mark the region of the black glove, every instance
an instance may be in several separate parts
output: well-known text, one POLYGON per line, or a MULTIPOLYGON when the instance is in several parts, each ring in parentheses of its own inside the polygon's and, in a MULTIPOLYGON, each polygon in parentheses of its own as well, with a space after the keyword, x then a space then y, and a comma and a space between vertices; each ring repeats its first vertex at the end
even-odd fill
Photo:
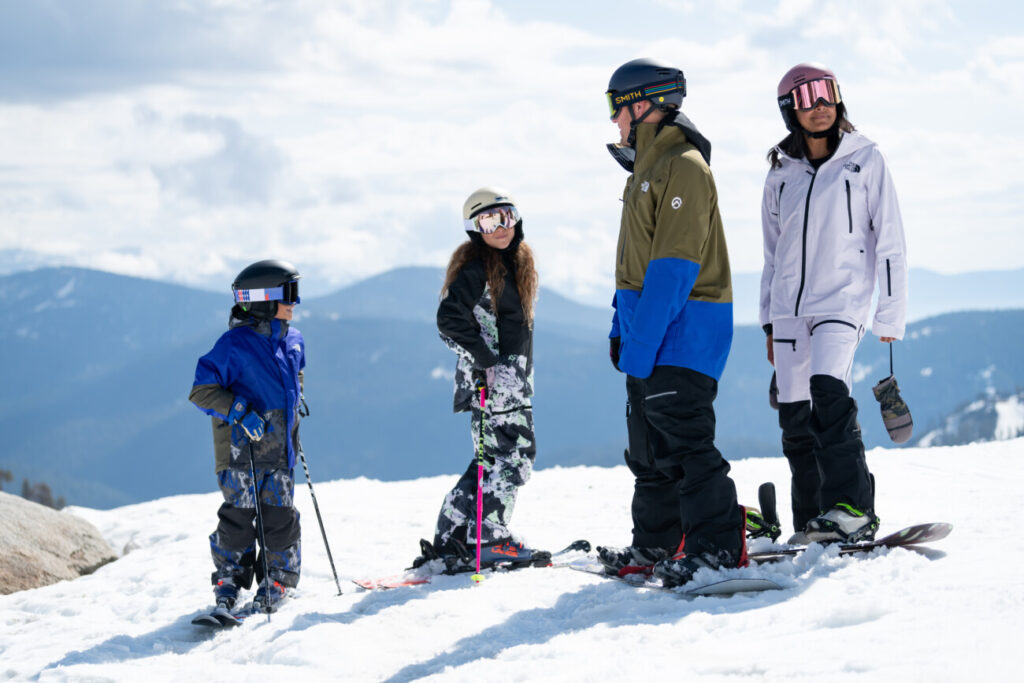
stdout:
POLYGON ((618 366, 621 341, 621 337, 609 337, 609 355, 611 362, 616 370, 621 372, 618 366))
POLYGON ((473 382, 474 389, 481 387, 487 388, 487 377, 486 370, 482 368, 477 368, 473 367, 471 374, 471 378, 473 382))

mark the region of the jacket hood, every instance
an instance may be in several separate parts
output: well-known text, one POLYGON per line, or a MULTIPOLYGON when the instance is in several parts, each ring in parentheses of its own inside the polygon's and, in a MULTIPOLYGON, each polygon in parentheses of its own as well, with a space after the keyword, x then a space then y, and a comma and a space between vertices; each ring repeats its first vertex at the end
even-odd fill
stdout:
MULTIPOLYGON (((676 111, 674 117, 664 119, 656 125, 652 140, 663 127, 671 125, 680 129, 685 134, 687 140, 697 148, 708 165, 710 165, 711 151, 711 143, 699 131, 689 118, 680 111, 676 111)), ((637 155, 637 147, 619 143, 608 143, 607 148, 615 160, 628 172, 633 173, 637 155)), ((641 129, 638 125, 636 130, 637 138, 641 138, 641 129)))
POLYGON ((687 140, 699 150, 706 163, 710 166, 711 158, 711 143, 700 132, 689 118, 680 111, 677 111, 675 117, 662 125, 672 125, 678 127, 685 133, 687 140))
MULTIPOLYGON (((876 143, 858 132, 848 132, 841 135, 838 146, 832 156, 833 160, 848 156, 864 148, 876 146, 876 143)), ((792 163, 809 163, 803 157, 799 158, 795 158, 785 153, 779 146, 774 147, 780 158, 792 163)))

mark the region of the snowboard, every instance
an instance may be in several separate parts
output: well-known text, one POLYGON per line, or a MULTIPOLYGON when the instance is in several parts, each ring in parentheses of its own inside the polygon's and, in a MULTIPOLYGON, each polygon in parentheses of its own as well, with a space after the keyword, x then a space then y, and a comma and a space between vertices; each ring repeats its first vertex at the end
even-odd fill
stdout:
MULTIPOLYGON (((909 526, 876 540, 839 545, 839 554, 844 555, 869 552, 878 548, 889 548, 914 546, 929 543, 943 539, 951 533, 953 526, 948 523, 928 523, 909 526)), ((752 563, 759 564, 780 561, 807 551, 807 545, 776 549, 759 552, 752 552, 747 555, 752 563)))
POLYGON ((622 576, 605 574, 603 565, 595 558, 590 557, 572 562, 567 565, 570 569, 583 572, 624 583, 635 588, 641 588, 668 591, 684 597, 694 597, 713 596, 728 597, 741 593, 753 593, 772 590, 781 590, 782 586, 770 580, 762 578, 747 578, 741 577, 729 578, 693 586, 666 587, 657 579, 645 573, 632 573, 622 576))
MULTIPOLYGON (((403 573, 376 578, 355 579, 351 581, 366 590, 382 590, 427 584, 439 576, 450 576, 455 574, 447 572, 440 574, 418 574, 413 570, 408 570, 403 573)), ((572 558, 581 553, 588 553, 592 547, 587 540, 577 540, 557 552, 552 554, 547 564, 539 565, 548 567, 563 566, 572 558)), ((530 563, 501 562, 483 570, 484 574, 501 573, 538 565, 530 563)), ((468 573, 473 570, 468 570, 459 573, 468 573)))

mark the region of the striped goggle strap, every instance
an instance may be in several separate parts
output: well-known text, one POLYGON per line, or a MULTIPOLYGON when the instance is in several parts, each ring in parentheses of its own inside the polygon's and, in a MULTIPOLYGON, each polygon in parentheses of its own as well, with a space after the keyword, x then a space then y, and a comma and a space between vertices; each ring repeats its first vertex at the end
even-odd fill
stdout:
POLYGON ((674 79, 642 86, 626 91, 618 91, 610 90, 606 92, 610 113, 612 117, 624 106, 647 99, 657 100, 657 98, 673 92, 680 91, 685 98, 686 92, 686 85, 685 78, 680 75, 674 79))
POLYGON ((278 286, 280 287, 256 289, 233 289, 235 303, 241 303, 263 301, 277 301, 284 300, 284 286, 278 286))
POLYGON ((242 303, 264 301, 282 301, 292 304, 296 304, 300 302, 298 285, 298 281, 292 281, 277 287, 257 289, 233 289, 234 301, 237 303, 242 303))

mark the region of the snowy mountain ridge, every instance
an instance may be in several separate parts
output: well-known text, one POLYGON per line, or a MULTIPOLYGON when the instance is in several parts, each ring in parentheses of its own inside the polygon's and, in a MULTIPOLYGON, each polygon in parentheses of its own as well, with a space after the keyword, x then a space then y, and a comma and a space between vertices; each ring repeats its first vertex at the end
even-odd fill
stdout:
MULTIPOLYGON (((1016 519, 1024 467, 1021 440, 947 448, 872 449, 867 457, 877 478, 882 534, 919 521, 946 521, 955 525, 951 536, 920 552, 897 549, 848 558, 817 546, 792 562, 726 571, 726 575, 770 577, 784 590, 729 598, 684 599, 670 592, 643 590, 567 569, 531 569, 488 578, 476 586, 466 576, 442 577, 430 585, 384 592, 361 592, 347 581, 338 597, 306 487, 296 489, 304 524, 303 572, 298 595, 268 622, 254 617, 236 630, 212 633, 197 629, 188 621, 210 603, 208 539, 221 496, 216 493, 175 496, 106 511, 77 508, 124 556, 88 577, 0 597, 0 678, 48 681, 111 680, 180 680, 231 681, 280 678, 308 681, 640 680, 660 671, 699 681, 927 681, 1010 680, 1017 669, 1018 616, 1024 605, 1024 577, 1010 569, 1024 563, 1024 548, 1007 540, 1005 520, 1016 519)), ((407 565, 417 551, 416 540, 429 534, 452 475, 396 482, 357 479, 316 482, 316 492, 338 570, 344 577, 388 575, 407 565)), ((580 536, 607 546, 629 543, 631 476, 622 466, 554 468, 538 471, 522 491, 512 525, 531 545, 555 549, 580 536)), ((775 480, 780 501, 788 500, 788 467, 782 458, 755 458, 732 462, 741 502, 751 502, 761 481, 775 480)), ((789 513, 779 511, 789 533, 789 513)))
MULTIPOLYGON (((10 358, 0 393, 0 432, 6 436, 0 466, 20 480, 43 481, 72 504, 108 508, 169 495, 205 491, 212 459, 209 421, 186 400, 198 358, 226 328, 227 296, 162 283, 80 269, 44 269, 0 278, 0 342, 10 358)), ((386 273, 327 297, 304 299, 296 318, 307 343, 306 396, 313 415, 302 426, 302 440, 315 475, 328 480, 364 476, 395 480, 435 475, 462 467, 468 421, 451 413, 453 355, 438 338, 434 320, 442 273, 432 268, 406 268, 386 273)), ((624 378, 608 363, 607 326, 611 311, 583 307, 544 289, 538 302, 535 347, 538 466, 620 465, 626 439, 624 378)), ((895 346, 896 372, 903 396, 912 409, 918 435, 938 427, 951 411, 991 391, 1012 392, 1024 376, 1024 360, 1016 341, 1024 331, 1024 310, 1000 312, 951 313, 909 325, 907 339, 895 346)), ((765 358, 764 334, 758 327, 738 325, 716 404, 719 447, 728 459, 779 455, 778 414, 767 406, 771 367, 765 358)), ((867 447, 890 445, 870 388, 889 373, 888 347, 869 335, 857 353, 854 394, 861 408, 860 421, 867 447)))
POLYGON ((923 447, 960 445, 986 441, 1004 441, 1024 436, 1024 390, 1008 395, 992 391, 986 396, 971 402, 945 418, 941 426, 926 433, 919 440, 916 444, 923 447))

